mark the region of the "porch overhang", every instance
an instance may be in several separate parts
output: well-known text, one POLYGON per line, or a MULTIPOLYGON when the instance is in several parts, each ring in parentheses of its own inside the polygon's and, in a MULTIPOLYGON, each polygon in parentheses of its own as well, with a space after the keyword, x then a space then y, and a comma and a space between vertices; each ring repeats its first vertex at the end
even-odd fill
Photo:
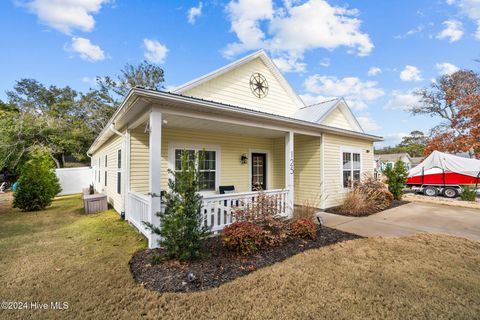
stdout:
POLYGON ((90 154, 94 152, 114 134, 112 128, 121 129, 127 125, 140 124, 148 119, 148 110, 159 108, 163 114, 167 115, 188 117, 208 121, 217 121, 234 125, 246 126, 285 132, 292 131, 301 134, 319 136, 323 133, 328 133, 370 141, 382 141, 383 137, 343 129, 297 119, 226 104, 168 92, 149 90, 141 88, 132 88, 108 123, 88 150, 90 154))

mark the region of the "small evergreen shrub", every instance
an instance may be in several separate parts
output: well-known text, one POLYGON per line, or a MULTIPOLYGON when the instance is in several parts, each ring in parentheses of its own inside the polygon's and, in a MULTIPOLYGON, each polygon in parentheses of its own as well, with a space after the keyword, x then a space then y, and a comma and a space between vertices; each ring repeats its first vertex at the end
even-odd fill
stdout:
POLYGON ((408 171, 403 161, 398 160, 393 167, 393 168, 389 166, 385 169, 384 173, 387 178, 388 189, 392 194, 395 200, 401 200, 404 193, 405 183, 407 179, 408 175, 408 171))
POLYGON ((312 239, 312 240, 316 239, 317 235, 317 226, 311 219, 307 218, 301 218, 293 221, 290 225, 290 234, 295 237, 306 238, 312 239))
POLYGON ((236 222, 224 228, 221 238, 224 245, 229 249, 243 255, 249 255, 258 251, 261 246, 265 243, 265 233, 264 229, 260 226, 248 221, 242 221, 240 222, 236 222))
POLYGON ((460 195, 461 200, 466 201, 476 201, 477 192, 475 188, 473 186, 467 185, 463 185, 462 187, 462 191, 460 195))
POLYGON ((14 194, 13 207, 18 208, 24 211, 35 211, 42 210, 49 206, 54 198, 61 190, 59 181, 54 171, 54 164, 50 157, 45 153, 41 152, 36 152, 22 167, 19 179, 17 181, 17 188, 14 194))
POLYGON ((181 170, 173 172, 169 171, 175 178, 168 181, 169 191, 165 196, 165 213, 156 213, 160 220, 160 227, 153 226, 151 223, 144 222, 154 233, 160 235, 159 245, 165 248, 166 254, 169 258, 175 258, 181 260, 192 260, 198 258, 202 255, 202 242, 210 233, 208 226, 202 226, 202 216, 201 212, 202 202, 202 197, 198 192, 200 185, 201 174, 198 170, 195 163, 201 159, 198 153, 194 155, 194 159, 191 159, 188 153, 184 151, 181 157, 181 170))

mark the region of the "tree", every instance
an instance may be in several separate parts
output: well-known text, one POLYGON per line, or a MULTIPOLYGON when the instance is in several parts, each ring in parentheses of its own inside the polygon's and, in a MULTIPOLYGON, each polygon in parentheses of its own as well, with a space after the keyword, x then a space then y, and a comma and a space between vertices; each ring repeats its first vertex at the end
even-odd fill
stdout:
POLYGON ((94 139, 106 125, 126 93, 132 86, 141 86, 153 89, 160 89, 164 79, 164 71, 158 66, 144 62, 137 66, 127 64, 115 81, 109 77, 97 78, 98 89, 92 89, 85 94, 80 94, 69 87, 46 86, 33 79, 22 79, 17 82, 12 90, 7 92, 8 102, 0 102, 0 168, 5 168, 12 173, 17 173, 22 164, 29 159, 30 153, 38 148, 45 150, 51 157, 57 167, 63 167, 65 162, 65 156, 72 156, 80 161, 88 161, 86 153, 94 139))
POLYGON ((422 131, 414 130, 408 135, 403 137, 401 142, 397 145, 393 147, 383 147, 385 148, 375 150, 375 154, 381 154, 404 153, 408 153, 412 157, 419 157, 423 155, 425 148, 427 144, 427 138, 422 131))
POLYGON ((441 124, 432 129, 426 150, 425 155, 432 151, 434 147, 441 148, 440 151, 455 152, 467 152, 472 156, 480 154, 480 141, 478 138, 478 128, 480 124, 478 120, 478 101, 480 97, 480 76, 476 72, 465 70, 461 70, 449 75, 443 75, 437 81, 432 84, 430 89, 422 89, 416 93, 420 98, 420 104, 411 107, 411 113, 415 115, 422 114, 439 117, 443 120, 441 124))
POLYGON ((405 183, 407 179, 408 175, 407 169, 403 161, 398 160, 393 167, 387 166, 384 173, 387 178, 388 189, 392 194, 396 200, 401 200, 404 192, 405 183))
POLYGON ((59 182, 53 170, 54 165, 49 155, 44 151, 40 150, 36 150, 29 161, 26 162, 21 170, 21 174, 18 180, 18 185, 17 190, 14 194, 13 207, 22 209, 24 211, 37 211, 45 208, 50 205, 53 199, 61 190, 59 182))
POLYGON ((403 137, 402 140, 398 146, 401 150, 408 153, 412 157, 419 157, 423 155, 425 148, 427 144, 427 138, 422 131, 414 130, 408 135, 403 137))
POLYGON ((15 84, 13 90, 7 91, 8 103, 0 108, 0 165, 10 168, 10 171, 15 171, 21 163, 28 159, 29 154, 38 148, 46 150, 58 167, 63 167, 65 155, 71 155, 80 160, 86 160, 86 150, 94 138, 93 134, 88 127, 85 113, 76 100, 78 93, 69 87, 60 88, 55 86, 46 87, 34 79, 22 79, 15 84))
POLYGON ((98 88, 92 89, 81 97, 80 103, 87 106, 90 113, 89 119, 90 121, 89 125, 97 135, 104 128, 111 117, 131 88, 138 87, 155 90, 159 90, 163 88, 164 76, 163 68, 145 61, 137 65, 126 64, 115 79, 109 76, 97 77, 96 80, 98 88))
POLYGON ((196 162, 201 162, 201 153, 193 156, 184 150, 181 157, 181 171, 169 171, 175 178, 168 181, 169 191, 165 197, 165 213, 157 213, 160 219, 160 226, 159 228, 149 223, 144 222, 154 233, 160 235, 161 239, 158 243, 166 249, 167 256, 171 258, 177 258, 181 260, 189 260, 197 258, 201 255, 201 243, 210 233, 207 226, 202 226, 202 216, 201 212, 202 202, 202 198, 198 191, 200 187, 200 180, 201 174, 197 168, 196 162))

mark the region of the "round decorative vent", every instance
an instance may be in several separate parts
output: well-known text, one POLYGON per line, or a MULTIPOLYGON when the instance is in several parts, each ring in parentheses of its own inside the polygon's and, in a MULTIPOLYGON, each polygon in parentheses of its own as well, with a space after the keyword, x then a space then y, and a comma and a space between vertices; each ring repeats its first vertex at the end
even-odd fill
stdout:
POLYGON ((269 90, 268 83, 266 79, 262 74, 258 73, 254 73, 250 78, 249 85, 250 83, 250 88, 253 94, 257 97, 261 99, 267 96, 269 90))

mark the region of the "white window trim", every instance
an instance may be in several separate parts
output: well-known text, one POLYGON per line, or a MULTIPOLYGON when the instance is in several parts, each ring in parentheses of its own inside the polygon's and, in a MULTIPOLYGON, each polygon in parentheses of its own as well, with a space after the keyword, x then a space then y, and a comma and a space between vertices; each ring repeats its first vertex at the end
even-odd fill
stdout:
POLYGON ((123 178, 123 173, 122 169, 124 165, 124 157, 122 148, 118 148, 116 154, 117 159, 116 170, 116 174, 115 178, 116 182, 116 194, 122 195, 123 197, 123 182, 124 176, 123 178), (118 173, 122 174, 121 175, 120 180, 120 193, 118 193, 118 173), (121 165, 119 169, 118 165, 118 161, 119 159, 118 155, 119 151, 121 153, 120 156, 120 163, 121 165))
POLYGON ((250 190, 253 191, 252 188, 252 153, 262 153, 266 154, 267 160, 266 167, 267 165, 267 173, 266 190, 269 190, 273 184, 273 170, 271 153, 269 150, 261 149, 249 149, 248 157, 249 175, 248 185, 250 186, 250 190))
MULTIPOLYGON (((362 180, 362 176, 364 171, 363 168, 363 149, 357 147, 341 146, 340 149, 340 156, 339 154, 340 162, 340 182, 341 192, 347 192, 351 190, 350 188, 345 188, 343 185, 343 153, 356 153, 360 154, 360 180, 362 180)), ((352 160, 353 162, 353 157, 352 160)))
MULTIPOLYGON (((176 149, 201 151, 201 150, 205 149, 205 151, 215 151, 215 160, 216 164, 215 177, 215 190, 202 191, 198 192, 202 195, 208 195, 217 194, 220 185, 221 159, 220 154, 221 150, 220 146, 216 145, 198 144, 185 143, 179 142, 172 142, 168 144, 168 167, 173 173, 175 170, 175 151, 176 149)), ((168 178, 173 178, 169 172, 168 178)))

